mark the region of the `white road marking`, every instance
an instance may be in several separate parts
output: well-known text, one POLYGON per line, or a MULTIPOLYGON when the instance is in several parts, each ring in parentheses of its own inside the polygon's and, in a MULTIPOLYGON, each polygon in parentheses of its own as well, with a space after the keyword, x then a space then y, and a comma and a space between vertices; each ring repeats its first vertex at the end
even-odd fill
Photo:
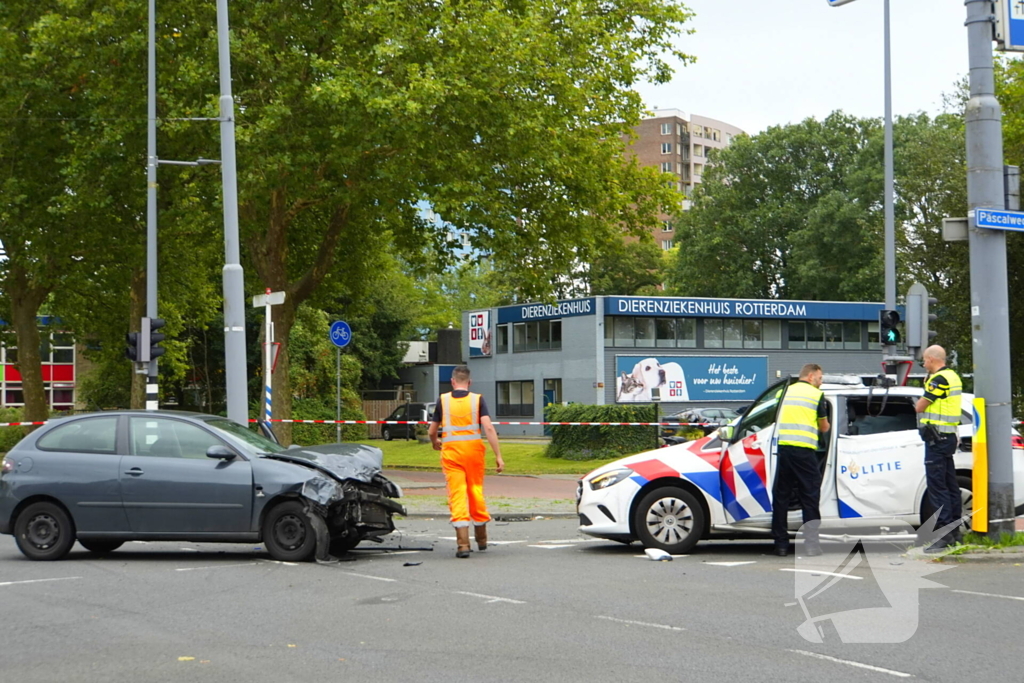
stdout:
POLYGON ((0 586, 5 586, 46 582, 69 580, 77 580, 83 577, 69 577, 53 578, 29 580, 15 581, 4 582, 0 583, 0 586))
POLYGON ((837 658, 821 654, 799 650, 788 650, 791 652, 811 657, 860 668, 904 678, 908 678, 913 677, 913 674, 906 673, 857 662, 837 658))
POLYGON ((951 590, 951 592, 965 594, 1006 599, 1021 601, 1024 601, 1024 597, 1018 596, 1013 596, 970 591, 960 590, 951 590))
POLYGON ((551 544, 579 543, 598 542, 602 539, 586 539, 575 538, 571 539, 548 540, 538 541, 538 543, 546 544, 550 543, 551 544))
POLYGON ((529 545, 528 547, 534 548, 555 549, 571 547, 573 546, 569 544, 563 545, 554 545, 546 544, 544 545, 529 545))
POLYGON ((681 627, 629 620, 621 619, 608 616, 598 616, 595 618, 631 625, 642 626, 674 631, 683 631, 687 629, 681 627))
POLYGON ((208 566, 197 567, 177 568, 174 570, 180 572, 184 571, 203 570, 211 569, 232 568, 236 567, 257 565, 257 562, 250 562, 248 563, 232 564, 208 566))
POLYGON ((459 591, 454 592, 458 594, 485 599, 488 603, 503 602, 513 604, 527 604, 523 601, 517 600, 469 592, 459 591))
POLYGON ((863 577, 855 576, 848 574, 827 572, 823 571, 807 569, 782 568, 778 571, 801 573, 807 573, 815 575, 824 575, 857 580, 863 580, 863 577))
POLYGON ((281 565, 288 566, 299 566, 299 563, 293 562, 279 561, 270 559, 268 560, 263 560, 264 562, 281 565))
POLYGON ((526 543, 525 540, 501 541, 488 540, 488 545, 506 545, 522 543, 526 543))
POLYGON ((392 578, 381 577, 351 572, 341 572, 344 574, 357 577, 375 580, 387 582, 397 582, 397 580, 392 578))
POLYGON ((381 554, 388 555, 398 555, 413 554, 417 554, 421 551, 415 550, 404 550, 400 551, 390 552, 385 552, 381 554))
POLYGON ((757 561, 728 561, 726 562, 705 562, 704 564, 708 565, 728 567, 733 567, 745 565, 755 564, 757 561))

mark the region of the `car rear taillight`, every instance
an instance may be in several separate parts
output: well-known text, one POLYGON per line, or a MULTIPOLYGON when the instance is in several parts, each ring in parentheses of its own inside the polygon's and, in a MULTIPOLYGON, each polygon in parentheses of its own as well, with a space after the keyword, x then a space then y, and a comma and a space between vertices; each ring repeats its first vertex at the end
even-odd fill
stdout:
POLYGON ((1017 435, 1013 435, 1011 438, 1011 444, 1013 449, 1020 449, 1024 450, 1024 437, 1017 435))
POLYGON ((0 474, 8 473, 14 471, 14 464, 13 460, 5 457, 0 462, 0 474))

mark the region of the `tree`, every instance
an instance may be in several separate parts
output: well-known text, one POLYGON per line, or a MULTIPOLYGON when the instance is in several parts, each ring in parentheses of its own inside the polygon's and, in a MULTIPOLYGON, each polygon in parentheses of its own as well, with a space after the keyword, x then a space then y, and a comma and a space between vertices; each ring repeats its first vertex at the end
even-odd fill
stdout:
POLYGON ((586 275, 592 295, 656 295, 664 293, 658 289, 665 279, 665 252, 648 236, 634 240, 611 239, 590 264, 586 275))

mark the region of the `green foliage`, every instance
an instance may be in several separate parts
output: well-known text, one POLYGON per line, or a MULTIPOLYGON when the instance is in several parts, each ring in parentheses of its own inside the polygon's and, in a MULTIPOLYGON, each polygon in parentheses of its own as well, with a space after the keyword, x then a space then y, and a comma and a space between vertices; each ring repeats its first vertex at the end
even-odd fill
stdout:
MULTIPOLYGON (((553 426, 551 443, 546 452, 548 457, 576 460, 589 460, 621 457, 656 448, 656 427, 598 426, 553 426)), ((598 405, 571 404, 563 406, 551 404, 545 408, 545 420, 554 422, 655 422, 655 408, 651 406, 598 405)))
POLYGON ((86 372, 79 366, 79 375, 78 400, 90 411, 130 407, 130 392, 131 376, 134 370, 133 364, 125 360, 123 355, 90 351, 86 356, 94 362, 86 372))
MULTIPOLYGON (((293 403, 293 411, 294 419, 319 420, 336 420, 336 401, 332 398, 312 398, 296 399, 293 403)), ((336 442, 337 429, 336 425, 306 425, 298 424, 293 426, 293 442, 302 445, 312 445, 336 442)), ((341 420, 366 420, 357 394, 347 389, 342 395, 342 403, 341 420)), ((342 441, 366 441, 368 437, 368 429, 366 425, 342 425, 342 441)))
POLYGON ((651 296, 665 294, 658 288, 665 280, 665 253, 648 235, 635 241, 627 241, 618 236, 606 243, 589 266, 587 275, 591 295, 644 295, 651 296))
MULTIPOLYGON (((0 453, 6 453, 18 443, 28 432, 26 428, 20 427, 0 427, 0 453)), ((24 418, 24 412, 22 408, 0 408, 0 422, 21 422, 24 418)))

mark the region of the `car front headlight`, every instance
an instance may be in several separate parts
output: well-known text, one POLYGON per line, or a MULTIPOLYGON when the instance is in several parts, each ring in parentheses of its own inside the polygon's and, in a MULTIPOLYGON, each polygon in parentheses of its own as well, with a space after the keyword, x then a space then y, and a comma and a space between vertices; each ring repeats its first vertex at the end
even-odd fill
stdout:
POLYGON ((626 468, 609 471, 595 477, 588 482, 592 490, 599 490, 607 488, 620 482, 627 478, 633 474, 633 470, 626 468))

